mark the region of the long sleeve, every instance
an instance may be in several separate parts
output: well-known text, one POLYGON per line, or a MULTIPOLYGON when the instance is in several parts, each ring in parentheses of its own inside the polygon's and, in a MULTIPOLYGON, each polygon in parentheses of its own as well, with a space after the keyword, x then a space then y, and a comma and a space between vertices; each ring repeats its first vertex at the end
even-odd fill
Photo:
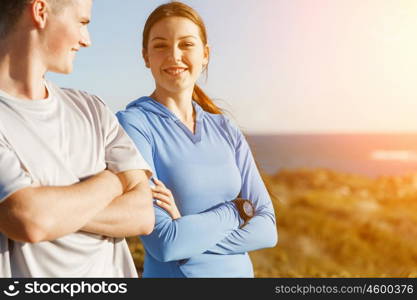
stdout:
POLYGON ((208 249, 207 253, 224 254, 231 254, 242 253, 263 248, 274 247, 278 240, 274 211, 272 203, 258 170, 248 144, 245 138, 239 129, 232 125, 226 120, 225 125, 234 139, 236 162, 241 174, 242 181, 241 198, 251 200, 254 205, 256 212, 255 216, 242 229, 237 229, 216 245, 208 249))
POLYGON ((203 213, 184 216, 174 221, 162 208, 155 207, 156 221, 154 230, 150 235, 141 237, 145 247, 153 257, 159 261, 165 262, 185 259, 203 253, 208 249, 223 239, 235 229, 239 226, 238 217, 232 203, 226 202, 213 209, 203 213))
MULTIPOLYGON (((167 212, 158 206, 154 205, 156 217, 155 226, 153 232, 147 236, 140 236, 146 249, 152 257, 159 261, 165 262, 184 259, 203 253, 208 249, 223 239, 239 226, 239 215, 233 203, 229 202, 225 202, 202 213, 184 216, 176 220, 172 219, 167 212)), ((141 112, 135 113, 125 111, 116 113, 120 123, 134 142, 142 155, 150 166, 155 176, 158 176, 153 159, 152 138, 151 134, 145 126, 145 121, 141 112)))

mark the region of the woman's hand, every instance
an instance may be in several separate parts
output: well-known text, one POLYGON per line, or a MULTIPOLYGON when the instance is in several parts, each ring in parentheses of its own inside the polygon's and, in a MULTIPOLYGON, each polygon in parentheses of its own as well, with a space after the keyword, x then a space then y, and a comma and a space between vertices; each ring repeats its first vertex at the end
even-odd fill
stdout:
POLYGON ((152 189, 153 198, 156 199, 156 204, 167 211, 174 220, 180 218, 181 218, 181 216, 177 207, 175 203, 175 201, 171 192, 164 184, 163 182, 155 178, 152 178, 153 182, 155 183, 155 187, 150 188, 152 189))

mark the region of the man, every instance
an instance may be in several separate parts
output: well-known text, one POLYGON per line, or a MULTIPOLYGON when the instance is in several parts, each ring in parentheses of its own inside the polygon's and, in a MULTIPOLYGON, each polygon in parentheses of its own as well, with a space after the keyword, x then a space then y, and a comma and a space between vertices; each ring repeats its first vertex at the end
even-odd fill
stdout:
POLYGON ((135 277, 137 274, 124 237, 149 234, 153 230, 154 218, 151 193, 148 181, 151 174, 147 165, 113 115, 97 97, 78 91, 59 88, 43 78, 47 71, 62 73, 71 73, 74 56, 79 49, 91 45, 87 26, 90 20, 92 0, 0 0, 0 277, 135 277))

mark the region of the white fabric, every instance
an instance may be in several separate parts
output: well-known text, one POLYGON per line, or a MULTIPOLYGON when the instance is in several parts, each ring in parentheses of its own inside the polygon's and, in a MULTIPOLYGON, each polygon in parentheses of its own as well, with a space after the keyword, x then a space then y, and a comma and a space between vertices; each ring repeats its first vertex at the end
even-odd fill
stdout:
MULTIPOLYGON (((149 167, 137 150, 133 143, 121 127, 113 114, 98 97, 79 91, 59 88, 47 81, 49 95, 47 99, 30 101, 17 99, 0 90, 0 202, 19 189, 32 185, 53 186, 69 185, 100 172, 106 168, 116 172, 138 169, 144 169, 150 172, 149 167)), ((82 232, 77 232, 52 241, 33 244, 10 241, 0 232, 0 277, 136 277, 137 275, 126 241, 82 232)))

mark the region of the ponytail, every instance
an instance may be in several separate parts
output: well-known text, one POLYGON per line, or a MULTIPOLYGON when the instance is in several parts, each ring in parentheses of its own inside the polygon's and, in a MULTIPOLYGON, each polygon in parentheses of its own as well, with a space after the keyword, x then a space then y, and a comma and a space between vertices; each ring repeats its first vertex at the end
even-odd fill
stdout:
POLYGON ((195 84, 192 97, 194 101, 195 101, 201 106, 204 111, 215 114, 223 114, 223 111, 211 100, 197 84, 195 84))

